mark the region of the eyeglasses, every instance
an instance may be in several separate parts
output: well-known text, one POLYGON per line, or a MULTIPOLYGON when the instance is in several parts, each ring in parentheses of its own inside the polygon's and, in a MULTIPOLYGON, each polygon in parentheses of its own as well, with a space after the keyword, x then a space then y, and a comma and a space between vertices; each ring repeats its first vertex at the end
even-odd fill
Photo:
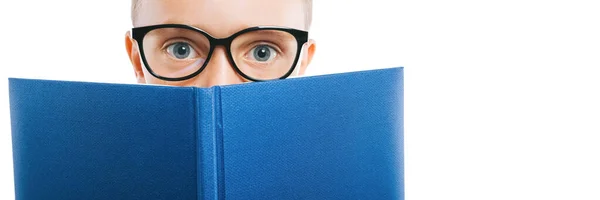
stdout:
POLYGON ((247 80, 254 81, 264 81, 278 79, 284 79, 290 76, 298 62, 303 44, 308 41, 308 32, 291 28, 263 26, 244 29, 226 38, 215 38, 202 30, 191 26, 179 24, 163 24, 132 28, 132 36, 138 43, 142 60, 148 72, 157 78, 168 81, 180 81, 189 79, 201 73, 209 61, 216 46, 223 45, 226 50, 228 58, 231 62, 235 71, 247 80))

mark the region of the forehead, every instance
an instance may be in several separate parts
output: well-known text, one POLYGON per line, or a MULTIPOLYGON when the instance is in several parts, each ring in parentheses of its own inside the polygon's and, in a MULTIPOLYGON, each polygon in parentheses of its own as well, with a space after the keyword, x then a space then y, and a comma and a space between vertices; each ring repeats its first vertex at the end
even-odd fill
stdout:
POLYGON ((185 24, 195 26, 204 30, 216 37, 226 37, 242 29, 254 26, 283 26, 303 30, 305 23, 304 10, 302 4, 303 0, 140 0, 137 11, 136 26, 143 26, 159 24, 172 23, 185 24))

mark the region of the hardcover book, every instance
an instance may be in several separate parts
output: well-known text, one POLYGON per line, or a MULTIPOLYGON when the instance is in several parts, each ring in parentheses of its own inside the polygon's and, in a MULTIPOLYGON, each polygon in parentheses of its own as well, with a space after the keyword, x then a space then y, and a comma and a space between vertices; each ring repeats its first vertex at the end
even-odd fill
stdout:
POLYGON ((404 199, 403 102, 403 67, 294 78, 282 80, 209 87, 184 87, 10 78, 9 88, 16 199, 349 199, 404 199))

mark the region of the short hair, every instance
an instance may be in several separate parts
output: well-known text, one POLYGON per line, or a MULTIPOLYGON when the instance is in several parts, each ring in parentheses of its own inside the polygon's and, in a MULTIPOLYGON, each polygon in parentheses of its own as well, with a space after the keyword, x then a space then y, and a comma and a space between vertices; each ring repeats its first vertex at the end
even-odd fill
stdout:
MULTIPOLYGON (((303 2, 303 8, 305 12, 305 27, 307 30, 310 29, 312 22, 312 0, 302 0, 303 2)), ((137 10, 139 9, 141 0, 132 0, 131 3, 131 16, 132 24, 135 25, 135 23, 137 16, 137 10)))

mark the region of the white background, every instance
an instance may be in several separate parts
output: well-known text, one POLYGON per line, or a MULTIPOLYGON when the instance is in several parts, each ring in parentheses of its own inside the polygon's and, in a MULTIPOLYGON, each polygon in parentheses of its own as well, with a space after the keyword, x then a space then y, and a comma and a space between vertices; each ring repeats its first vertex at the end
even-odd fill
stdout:
MULTIPOLYGON (((600 4, 596 1, 570 0, 543 1, 539 0, 472 1, 419 0, 403 1, 381 0, 316 0, 314 6, 314 24, 311 35, 317 42, 317 53, 308 73, 313 75, 399 66, 405 66, 405 177, 406 199, 600 199, 600 33, 600 4)), ((0 117, 0 199, 14 199, 7 77, 15 77, 133 83, 134 75, 126 56, 123 40, 126 29, 130 28, 129 15, 129 1, 82 1, 78 0, 28 1, 5 0, 0 2, 0 117)))

